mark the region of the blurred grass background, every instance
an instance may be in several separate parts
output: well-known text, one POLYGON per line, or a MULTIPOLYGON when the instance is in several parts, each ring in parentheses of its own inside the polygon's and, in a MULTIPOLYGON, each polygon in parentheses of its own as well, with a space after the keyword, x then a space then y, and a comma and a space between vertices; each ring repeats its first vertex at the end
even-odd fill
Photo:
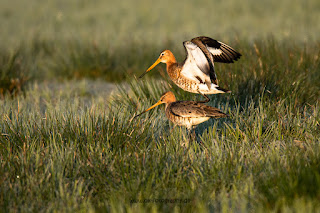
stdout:
POLYGON ((1 16, 2 40, 7 42, 0 42, 5 46, 14 44, 19 45, 21 41, 28 42, 35 40, 63 41, 68 40, 95 42, 101 45, 116 47, 126 47, 133 42, 153 44, 162 46, 168 40, 173 41, 180 47, 182 41, 186 40, 199 35, 209 35, 217 39, 227 41, 231 39, 240 38, 249 40, 265 38, 271 35, 278 39, 290 39, 294 41, 301 41, 318 40, 320 30, 320 26, 316 24, 319 20, 320 3, 315 0, 302 1, 298 0, 291 1, 287 0, 279 1, 274 0, 257 2, 252 0, 236 1, 231 0, 227 1, 188 0, 182 3, 167 0, 159 1, 150 1, 144 0, 121 2, 117 2, 98 0, 91 1, 85 0, 72 0, 68 1, 54 0, 42 2, 35 0, 25 2, 17 0, 5 0, 1 3, 1 16), (106 42, 105 44, 99 42, 106 42))
POLYGON ((320 40, 320 2, 316 0, 300 1, 256 1, 252 0, 238 1, 168 1, 107 1, 61 0, 35 1, 2 0, 0 4, 0 25, 1 29, 0 62, 0 212, 60 211, 161 212, 315 212, 320 211, 319 199, 320 195, 320 140, 320 107, 320 40), (130 119, 137 113, 155 103, 163 92, 171 89, 179 100, 196 100, 199 96, 185 92, 173 85, 165 72, 165 65, 160 65, 142 80, 134 79, 153 63, 163 49, 171 49, 179 61, 183 61, 185 55, 182 42, 200 35, 205 35, 229 44, 244 55, 235 64, 215 64, 220 86, 232 90, 232 94, 215 95, 209 104, 219 108, 229 114, 229 118, 209 121, 197 127, 197 135, 204 145, 191 144, 188 148, 181 146, 187 139, 185 128, 175 128, 166 120, 162 106, 135 120, 130 119), (182 199, 187 202, 143 202, 149 199, 182 199))
POLYGON ((19 63, 23 63, 24 75, 30 80, 37 79, 41 80, 56 78, 64 79, 81 78, 102 78, 108 81, 120 81, 125 79, 126 74, 134 74, 143 71, 158 55, 161 50, 170 48, 177 56, 181 62, 185 54, 181 43, 196 36, 203 35, 209 36, 227 43, 236 48, 244 42, 251 46, 256 40, 265 41, 271 38, 281 43, 287 43, 287 45, 312 46, 319 41, 320 26, 316 23, 320 20, 320 4, 317 0, 299 1, 293 1, 285 0, 280 2, 275 0, 258 2, 252 0, 238 1, 186 1, 182 3, 169 1, 142 1, 114 2, 98 0, 93 1, 77 0, 64 1, 54 0, 43 2, 32 0, 27 2, 14 0, 5 0, 0 2, 1 50, 1 67, 7 66, 5 58, 11 57, 14 53, 18 53, 19 63))

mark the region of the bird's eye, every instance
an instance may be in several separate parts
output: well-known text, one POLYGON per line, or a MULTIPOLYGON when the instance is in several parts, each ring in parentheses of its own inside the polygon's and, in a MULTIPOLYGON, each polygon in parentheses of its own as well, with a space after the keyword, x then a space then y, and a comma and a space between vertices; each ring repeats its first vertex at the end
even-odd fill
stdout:
POLYGON ((164 53, 161 53, 160 56, 164 56, 164 53))

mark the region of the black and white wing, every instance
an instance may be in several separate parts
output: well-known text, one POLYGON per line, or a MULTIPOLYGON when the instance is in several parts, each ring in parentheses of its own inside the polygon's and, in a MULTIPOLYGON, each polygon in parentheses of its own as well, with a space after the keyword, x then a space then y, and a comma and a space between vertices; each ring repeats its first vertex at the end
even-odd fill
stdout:
POLYGON ((203 46, 205 45, 197 45, 197 44, 190 41, 186 41, 183 43, 187 53, 187 57, 184 63, 181 73, 184 76, 193 80, 199 81, 199 83, 206 83, 210 89, 211 82, 217 84, 216 79, 212 54, 203 46))
POLYGON ((231 63, 238 60, 241 56, 241 54, 236 51, 231 47, 221 42, 211 38, 203 36, 202 36, 191 39, 193 40, 190 41, 198 45, 200 44, 200 43, 204 45, 212 55, 214 62, 231 63))
POLYGON ((191 41, 185 41, 183 44, 185 48, 187 53, 187 57, 185 61, 182 69, 181 74, 190 79, 206 84, 210 90, 211 83, 218 85, 217 77, 214 68, 214 62, 231 63, 238 60, 242 55, 229 46, 221 42, 205 36, 201 36, 192 39, 191 41))

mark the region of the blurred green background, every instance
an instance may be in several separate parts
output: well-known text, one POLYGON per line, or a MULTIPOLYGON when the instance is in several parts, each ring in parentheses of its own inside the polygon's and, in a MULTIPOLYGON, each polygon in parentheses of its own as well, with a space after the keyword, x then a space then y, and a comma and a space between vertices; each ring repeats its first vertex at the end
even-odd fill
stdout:
POLYGON ((108 46, 125 47, 132 41, 136 42, 162 44, 169 39, 180 45, 182 41, 201 35, 206 35, 220 40, 241 39, 251 40, 265 38, 271 35, 280 40, 307 41, 318 40, 320 31, 320 2, 316 0, 269 0, 261 1, 249 0, 237 1, 233 0, 219 1, 202 0, 174 1, 167 0, 157 1, 140 0, 136 1, 72 0, 67 1, 59 0, 40 1, 36 0, 25 1, 15 0, 4 0, 0 2, 1 45, 7 47, 18 45, 22 42, 29 42, 35 39, 53 41, 76 40, 94 42, 106 42, 108 46))
MULTIPOLYGON (((179 61, 183 60, 185 55, 182 42, 201 35, 208 36, 224 42, 241 51, 257 41, 266 42, 271 39, 289 46, 313 46, 319 42, 320 24, 320 2, 316 0, 287 0, 279 1, 275 0, 265 1, 246 0, 242 1, 220 1, 190 0, 181 2, 165 0, 161 1, 146 1, 146 0, 118 2, 98 0, 91 1, 79 0, 64 1, 60 0, 41 1, 33 0, 28 1, 10 0, 2 0, 0 4, 1 49, 0 56, 0 70, 4 73, 9 73, 10 77, 0 79, 1 88, 12 86, 9 79, 22 79, 23 85, 34 80, 88 78, 95 79, 99 78, 108 81, 122 81, 129 75, 138 75, 148 67, 163 49, 171 49, 179 61)), ((246 60, 244 55, 242 60, 246 60)))

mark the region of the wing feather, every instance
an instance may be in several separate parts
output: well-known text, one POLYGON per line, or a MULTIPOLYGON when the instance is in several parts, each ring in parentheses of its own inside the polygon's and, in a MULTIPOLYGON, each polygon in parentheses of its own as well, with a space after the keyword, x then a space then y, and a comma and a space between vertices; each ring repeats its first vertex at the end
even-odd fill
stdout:
POLYGON ((227 115, 220 110, 216 108, 197 102, 191 101, 179 101, 172 103, 170 107, 171 112, 177 116, 183 117, 187 118, 187 117, 191 118, 204 117, 226 117, 227 115))
POLYGON ((204 81, 210 90, 211 83, 218 85, 216 74, 214 68, 214 62, 232 63, 240 58, 241 54, 239 53, 229 46, 221 42, 211 38, 202 36, 191 39, 191 41, 185 41, 183 44, 187 52, 187 56, 182 69, 181 74, 187 78, 202 83, 204 81))
POLYGON ((200 41, 203 43, 213 56, 214 62, 231 63, 238 60, 241 56, 241 54, 236 51, 231 47, 226 44, 211 38, 203 36, 201 36, 190 40, 193 42, 196 40, 200 41))
POLYGON ((188 76, 192 78, 195 78, 195 76, 200 77, 201 81, 206 83, 207 85, 211 85, 211 83, 216 83, 216 76, 214 70, 213 58, 211 53, 204 47, 199 46, 199 45, 189 41, 185 41, 187 42, 184 42, 184 46, 187 52, 187 57, 184 64, 183 68, 181 72, 184 76, 188 76))

